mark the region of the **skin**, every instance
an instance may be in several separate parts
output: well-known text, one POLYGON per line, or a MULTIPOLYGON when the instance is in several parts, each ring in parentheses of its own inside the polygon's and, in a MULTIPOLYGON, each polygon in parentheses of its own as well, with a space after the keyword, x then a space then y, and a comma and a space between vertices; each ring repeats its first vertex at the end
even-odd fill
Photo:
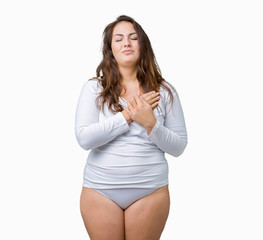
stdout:
POLYGON ((131 98, 129 102, 128 106, 126 110, 127 111, 129 116, 132 120, 136 122, 142 126, 146 129, 148 134, 150 134, 151 131, 156 123, 156 119, 153 113, 152 108, 144 99, 142 96, 136 96, 132 98, 131 98))
POLYGON ((118 65, 118 67, 123 77, 123 84, 129 89, 137 89, 136 95, 132 94, 133 96, 129 97, 128 104, 128 108, 124 110, 123 114, 126 119, 128 123, 135 121, 139 124, 146 128, 149 135, 156 122, 156 120, 151 107, 144 99, 139 89, 139 83, 136 77, 137 73, 136 65, 138 61, 140 54, 140 47, 137 34, 132 24, 128 22, 119 22, 113 30, 113 35, 111 47, 112 47, 112 51, 118 65), (125 51, 132 51, 129 53, 125 53, 125 51))
MULTIPOLYGON (((91 188, 83 187, 80 198, 80 210, 86 228, 91 240, 159 240, 169 214, 170 200, 168 185, 158 189, 149 195, 136 201, 123 211, 116 203, 91 188)), ((113 54, 117 62, 119 70, 123 77, 122 84, 127 87, 127 93, 120 96, 128 102, 127 107, 121 112, 129 124, 134 121, 142 126, 146 129, 148 134, 150 134, 156 122, 156 119, 153 113, 153 109, 157 106, 160 97, 158 92, 142 93, 139 87, 139 83, 136 77, 136 65, 139 58, 140 48, 136 32, 132 24, 128 22, 120 22, 113 28, 112 46, 111 44, 113 54), (123 50, 131 50, 132 52, 124 54, 123 50)))

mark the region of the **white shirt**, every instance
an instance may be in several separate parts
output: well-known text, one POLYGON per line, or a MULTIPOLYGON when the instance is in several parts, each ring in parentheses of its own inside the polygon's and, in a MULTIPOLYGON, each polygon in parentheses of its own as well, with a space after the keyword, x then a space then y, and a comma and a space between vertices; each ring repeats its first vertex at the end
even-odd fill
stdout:
MULTIPOLYGON (((160 90, 159 112, 156 107, 153 111, 157 121, 149 136, 146 129, 133 120, 129 125, 121 112, 115 114, 109 111, 106 102, 104 108, 105 113, 96 107, 95 100, 98 95, 103 88, 97 80, 93 79, 85 82, 82 88, 76 110, 75 123, 75 132, 78 143, 83 149, 88 150, 92 149, 87 160, 84 175, 84 186, 102 188, 106 184, 108 188, 127 186, 139 187, 136 180, 126 181, 126 177, 137 175, 138 177, 142 177, 141 169, 142 165, 148 172, 150 164, 162 164, 167 161, 164 157, 164 152, 178 158, 183 152, 187 144, 187 134, 183 112, 178 95, 174 90, 170 88, 173 94, 173 104, 169 103, 170 96, 162 86, 160 90), (129 167, 140 166, 140 172, 129 171, 121 178, 117 171, 126 171, 129 167), (110 175, 104 179, 101 175, 105 176, 109 173, 110 175)), ((160 178, 152 179, 151 184, 142 184, 150 181, 144 173, 143 180, 140 180, 141 186, 156 187, 160 182, 160 178)), ((119 96, 120 103, 125 107, 127 106, 127 102, 119 96)), ((161 181, 163 184, 167 183, 167 177, 161 181)), ((167 175, 169 171, 165 171, 162 175, 167 175)))

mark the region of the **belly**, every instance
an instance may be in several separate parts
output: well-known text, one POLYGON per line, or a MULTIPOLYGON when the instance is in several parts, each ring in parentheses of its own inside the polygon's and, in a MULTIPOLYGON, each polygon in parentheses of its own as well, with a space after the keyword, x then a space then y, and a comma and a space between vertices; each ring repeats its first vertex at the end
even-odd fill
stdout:
POLYGON ((152 156, 143 157, 131 157, 116 155, 108 153, 102 152, 94 148, 90 153, 87 160, 84 171, 84 176, 83 186, 101 189, 128 188, 147 188, 165 186, 163 185, 168 184, 168 166, 167 161, 162 153, 153 154, 152 156))

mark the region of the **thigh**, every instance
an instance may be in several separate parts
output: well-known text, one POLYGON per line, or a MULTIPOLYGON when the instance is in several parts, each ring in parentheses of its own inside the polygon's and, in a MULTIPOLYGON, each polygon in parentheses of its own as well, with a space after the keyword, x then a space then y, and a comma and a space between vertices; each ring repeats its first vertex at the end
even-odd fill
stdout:
POLYGON ((83 187, 80 198, 80 209, 83 220, 86 228, 91 240, 124 240, 124 213, 122 209, 115 203, 111 200, 94 190, 94 189, 83 187))
POLYGON ((169 214, 170 202, 170 198, 169 194, 168 185, 167 185, 158 189, 149 195, 137 201, 131 205, 126 209, 124 213, 125 223, 125 232, 126 240, 159 240, 165 225, 167 219, 169 214))

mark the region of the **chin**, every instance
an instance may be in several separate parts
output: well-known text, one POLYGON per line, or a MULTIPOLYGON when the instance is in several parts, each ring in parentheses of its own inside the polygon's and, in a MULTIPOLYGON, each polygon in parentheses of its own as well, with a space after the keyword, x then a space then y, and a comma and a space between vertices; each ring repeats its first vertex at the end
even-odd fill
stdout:
POLYGON ((120 61, 120 65, 125 66, 127 66, 134 67, 136 64, 137 66, 138 60, 136 59, 137 60, 133 59, 129 59, 131 60, 125 59, 127 60, 120 61))
POLYGON ((131 67, 132 68, 136 66, 137 64, 138 63, 133 61, 131 62, 123 62, 119 64, 120 66, 127 67, 131 67))

